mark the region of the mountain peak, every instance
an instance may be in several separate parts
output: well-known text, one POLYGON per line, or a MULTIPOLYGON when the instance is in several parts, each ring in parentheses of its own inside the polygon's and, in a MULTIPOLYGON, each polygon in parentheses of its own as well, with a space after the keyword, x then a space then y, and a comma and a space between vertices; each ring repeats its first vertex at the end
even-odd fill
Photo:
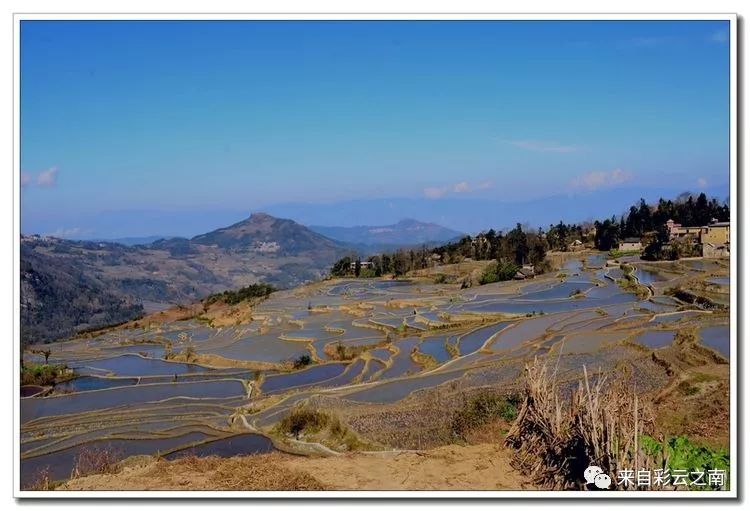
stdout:
POLYGON ((289 219, 281 219, 262 212, 254 212, 248 218, 227 227, 222 228, 194 237, 191 242, 202 245, 215 245, 222 248, 259 251, 265 253, 275 253, 281 255, 295 255, 302 251, 327 250, 334 250, 341 249, 335 242, 289 219))
POLYGON ((397 226, 409 226, 421 224, 426 225, 430 225, 412 218, 405 218, 400 220, 394 225, 397 226))
POLYGON ((259 222, 271 220, 277 220, 277 218, 271 215, 264 212, 253 212, 245 221, 250 221, 259 222))

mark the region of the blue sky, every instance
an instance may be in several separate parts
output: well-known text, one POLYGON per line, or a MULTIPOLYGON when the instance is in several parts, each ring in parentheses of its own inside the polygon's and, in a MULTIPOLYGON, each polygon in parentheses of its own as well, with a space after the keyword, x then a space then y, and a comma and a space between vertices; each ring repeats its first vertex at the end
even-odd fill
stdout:
POLYGON ((664 190, 720 190, 721 200, 729 194, 729 23, 720 21, 522 22, 68 22, 23 21, 21 32, 21 122, 22 230, 82 237, 110 237, 106 227, 94 227, 93 216, 120 212, 121 235, 173 234, 160 231, 173 228, 128 218, 131 211, 163 211, 210 215, 220 211, 254 211, 288 203, 393 198, 433 201, 436 212, 449 199, 516 201, 626 189, 635 195, 664 190))

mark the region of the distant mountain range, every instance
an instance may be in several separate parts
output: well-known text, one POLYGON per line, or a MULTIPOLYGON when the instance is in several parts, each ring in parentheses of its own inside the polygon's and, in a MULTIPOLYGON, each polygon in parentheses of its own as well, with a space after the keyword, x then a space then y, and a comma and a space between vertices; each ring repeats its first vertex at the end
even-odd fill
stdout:
POLYGON ((112 243, 116 243, 128 246, 145 245, 152 243, 158 240, 164 239, 170 236, 158 235, 151 236, 138 236, 118 238, 110 238, 92 239, 88 241, 95 241, 112 243))
MULTIPOLYGON (((516 190, 510 187, 498 190, 501 194, 498 198, 444 197, 436 200, 420 197, 364 198, 331 202, 297 202, 251 207, 251 211, 264 212, 278 218, 289 218, 306 226, 390 226, 406 218, 415 218, 422 222, 433 223, 455 231, 474 235, 488 229, 503 230, 514 227, 517 222, 532 227, 546 227, 561 220, 567 223, 598 219, 627 213, 628 208, 642 197, 651 204, 660 197, 675 198, 690 186, 675 180, 668 188, 640 188, 635 186, 595 191, 579 191, 532 199, 516 200, 516 190)), ((155 237, 146 235, 161 234, 189 238, 235 222, 246 214, 247 209, 227 208, 212 208, 145 210, 139 209, 102 211, 79 213, 61 210, 54 215, 39 211, 24 211, 21 217, 21 232, 47 234, 70 239, 107 240, 130 245, 153 242, 155 237)), ((729 197, 729 184, 723 183, 700 190, 722 202, 729 197)))
POLYGON ((290 220, 276 218, 256 212, 244 221, 191 238, 171 238, 133 246, 110 242, 76 241, 40 236, 22 236, 21 243, 21 335, 23 343, 44 341, 71 335, 79 331, 136 318, 143 312, 142 302, 177 303, 193 301, 211 293, 240 287, 261 281, 281 287, 291 287, 325 276, 334 261, 351 251, 351 247, 332 240, 290 220))
MULTIPOLYGON (((606 217, 626 211, 642 194, 632 190, 611 190, 570 196, 566 195, 516 203, 485 200, 376 199, 323 204, 286 204, 272 208, 273 215, 255 212, 245 220, 189 238, 181 237, 154 240, 150 237, 121 239, 117 241, 77 241, 34 235, 21 237, 21 333, 23 342, 43 341, 70 335, 81 330, 131 319, 142 313, 144 301, 154 305, 188 302, 218 291, 235 288, 262 281, 281 287, 291 287, 323 277, 337 259, 355 252, 362 255, 407 246, 445 243, 466 232, 472 234, 491 228, 504 231, 519 222, 531 226, 545 226, 560 220, 572 221, 606 217), (431 219, 428 223, 402 218, 431 219), (309 229, 298 222, 315 226, 309 229), (277 217, 294 217, 295 221, 277 217)), ((209 221, 203 216, 193 225, 189 216, 180 218, 170 217, 169 226, 204 225, 209 221)), ((157 232, 175 232, 150 222, 139 223, 142 218, 135 213, 130 224, 151 226, 157 232)), ((677 194, 652 191, 644 197, 649 202, 677 194)), ((95 232, 110 232, 101 228, 123 219, 118 215, 109 218, 95 232)), ((723 186, 707 194, 723 201, 723 186)), ((148 219, 159 220, 159 214, 149 212, 148 219)), ((224 211, 220 218, 230 215, 224 211)))
MULTIPOLYGON (((615 215, 626 214, 629 207, 643 197, 648 203, 654 203, 661 197, 673 199, 686 190, 676 183, 675 188, 647 189, 632 187, 561 194, 536 199, 514 200, 514 189, 508 188, 503 199, 447 198, 436 199, 420 198, 381 198, 341 201, 329 203, 290 203, 274 205, 264 208, 269 214, 294 219, 298 222, 311 226, 328 225, 350 226, 363 225, 385 225, 394 224, 404 218, 417 218, 425 222, 431 222, 456 231, 474 235, 481 231, 490 229, 505 230, 512 228, 518 223, 534 228, 545 228, 560 221, 571 223, 607 218, 615 215)), ((709 197, 716 197, 721 203, 729 197, 729 185, 710 187, 704 190, 709 197)))
POLYGON ((391 225, 375 226, 335 227, 329 226, 309 226, 310 229, 329 238, 352 245, 379 248, 385 247, 414 246, 425 244, 438 244, 454 240, 462 236, 461 232, 446 228, 434 223, 426 223, 411 219, 405 219, 391 225))

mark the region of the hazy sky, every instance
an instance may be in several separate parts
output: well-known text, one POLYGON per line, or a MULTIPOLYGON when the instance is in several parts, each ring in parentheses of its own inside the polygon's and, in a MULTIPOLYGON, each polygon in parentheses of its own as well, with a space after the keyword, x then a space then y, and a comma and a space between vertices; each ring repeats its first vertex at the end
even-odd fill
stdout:
MULTIPOLYGON (((21 126, 22 212, 25 232, 49 229, 59 219, 59 230, 87 228, 66 223, 68 218, 114 210, 254 210, 284 202, 410 197, 438 201, 453 198, 519 200, 621 187, 643 189, 728 187, 729 175, 729 22, 476 22, 63 22, 23 21, 21 32, 21 126)), ((148 226, 137 226, 142 234, 155 234, 148 226)))

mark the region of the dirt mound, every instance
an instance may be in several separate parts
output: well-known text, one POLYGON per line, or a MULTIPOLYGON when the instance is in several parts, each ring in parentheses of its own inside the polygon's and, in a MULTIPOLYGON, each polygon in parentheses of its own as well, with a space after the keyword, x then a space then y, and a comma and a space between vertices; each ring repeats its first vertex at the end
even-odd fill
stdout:
POLYGON ((244 491, 323 490, 328 488, 308 473, 288 468, 282 463, 288 456, 275 453, 273 454, 227 458, 209 457, 200 458, 191 456, 171 461, 159 460, 143 465, 124 468, 120 473, 95 475, 72 480, 57 489, 64 490, 146 490, 229 490, 244 491))

